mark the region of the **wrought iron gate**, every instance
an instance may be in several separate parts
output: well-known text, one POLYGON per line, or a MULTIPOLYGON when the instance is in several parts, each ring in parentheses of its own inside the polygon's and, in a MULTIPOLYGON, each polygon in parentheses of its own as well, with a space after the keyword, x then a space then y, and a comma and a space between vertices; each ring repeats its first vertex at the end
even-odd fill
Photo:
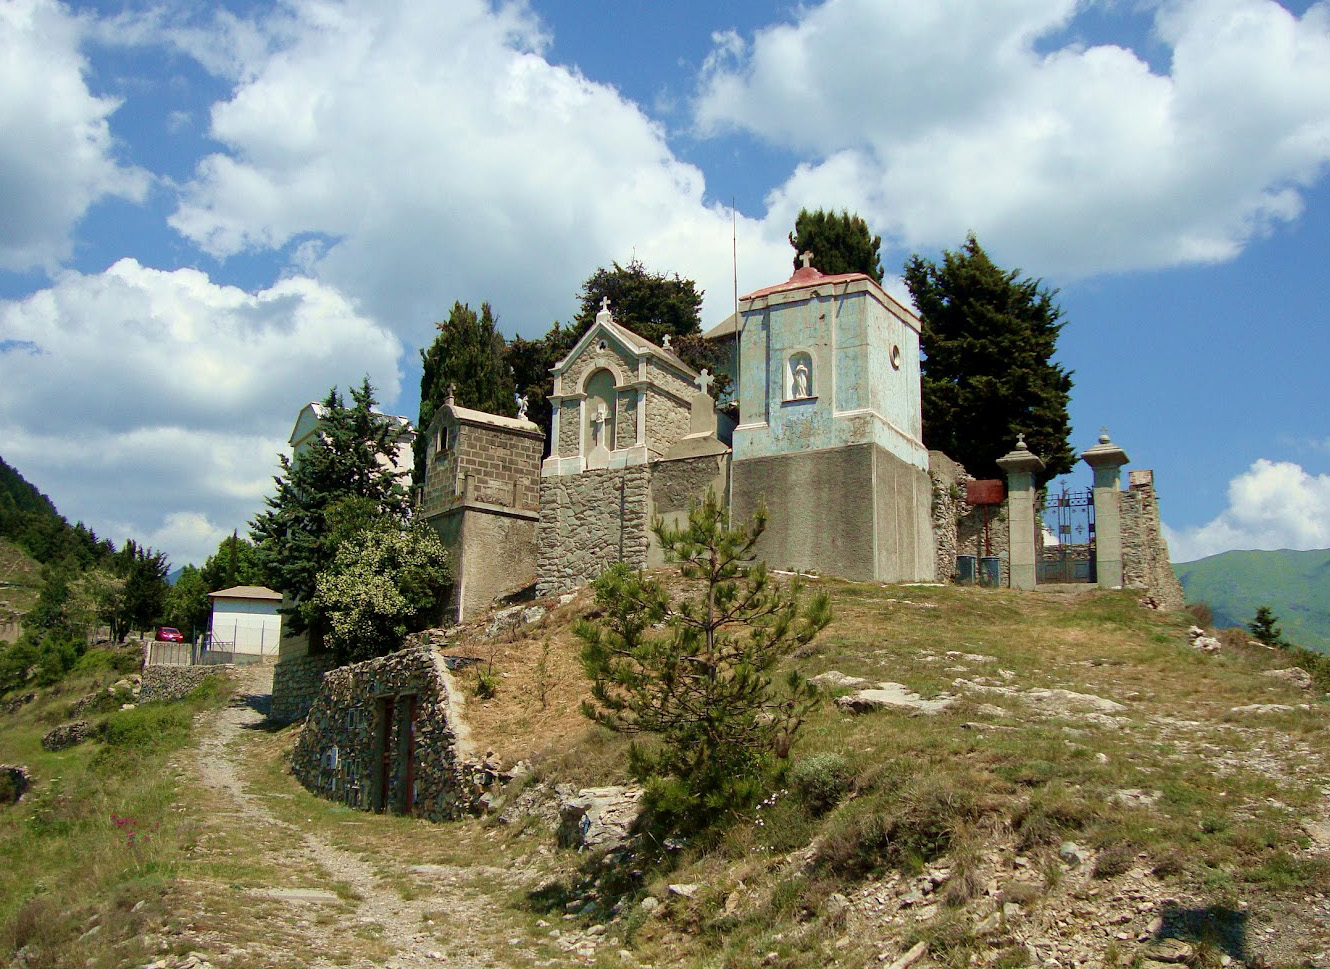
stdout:
POLYGON ((1064 486, 1061 491, 1047 495, 1040 517, 1042 526, 1036 579, 1040 583, 1092 583, 1097 581, 1093 489, 1069 490, 1064 486))

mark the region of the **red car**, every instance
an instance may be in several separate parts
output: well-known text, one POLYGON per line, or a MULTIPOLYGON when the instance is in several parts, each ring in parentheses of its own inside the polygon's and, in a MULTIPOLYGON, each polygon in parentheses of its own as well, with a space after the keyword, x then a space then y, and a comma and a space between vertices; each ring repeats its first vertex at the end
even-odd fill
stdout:
POLYGON ((177 642, 184 642, 184 638, 178 629, 171 627, 160 627, 157 631, 155 637, 156 641, 177 642))

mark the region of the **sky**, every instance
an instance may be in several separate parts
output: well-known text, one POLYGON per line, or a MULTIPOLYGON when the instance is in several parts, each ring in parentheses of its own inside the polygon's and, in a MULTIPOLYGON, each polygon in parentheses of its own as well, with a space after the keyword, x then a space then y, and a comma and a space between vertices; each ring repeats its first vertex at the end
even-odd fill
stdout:
POLYGON ((599 267, 632 260, 695 280, 705 292, 703 326, 721 321, 740 294, 786 279, 792 270, 787 235, 801 207, 853 210, 881 235, 887 290, 906 299, 898 272, 911 253, 937 260, 972 232, 998 264, 1044 280, 1066 313, 1057 361, 1074 372, 1072 447, 1087 450, 1105 427, 1136 469, 1153 468, 1173 560, 1182 562, 1233 548, 1330 548, 1330 426, 1324 376, 1330 352, 1325 264, 1330 251, 1330 3, 1262 0, 835 0, 813 3, 418 0, 288 0, 226 3, 0 0, 0 453, 63 512, 118 543, 129 536, 196 565, 260 511, 300 407, 369 376, 385 411, 416 417, 422 348, 455 301, 492 304, 506 335, 536 336, 575 313, 580 284, 599 267))

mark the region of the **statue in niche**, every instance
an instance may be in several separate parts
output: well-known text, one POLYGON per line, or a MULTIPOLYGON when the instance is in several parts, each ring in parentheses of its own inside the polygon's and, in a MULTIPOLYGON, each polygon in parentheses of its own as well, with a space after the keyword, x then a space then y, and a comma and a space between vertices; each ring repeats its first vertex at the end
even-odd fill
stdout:
POLYGON ((791 399, 806 399, 811 397, 811 373, 806 355, 801 354, 791 359, 791 399))

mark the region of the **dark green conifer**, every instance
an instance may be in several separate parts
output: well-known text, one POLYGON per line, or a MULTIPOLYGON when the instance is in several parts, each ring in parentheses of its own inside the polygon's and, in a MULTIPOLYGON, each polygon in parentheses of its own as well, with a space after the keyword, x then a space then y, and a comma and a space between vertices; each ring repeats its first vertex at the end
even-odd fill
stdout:
POLYGON ((1072 469, 1076 459, 1068 443, 1071 373, 1053 361, 1063 313, 1039 279, 1020 278, 1020 270, 1004 271, 995 265, 971 234, 958 252, 945 251, 942 266, 915 255, 905 264, 904 277, 922 321, 922 406, 924 443, 960 462, 974 477, 1002 478, 996 463, 1022 432, 1031 450, 1044 460, 1046 467, 1039 477, 1039 485, 1072 469))

